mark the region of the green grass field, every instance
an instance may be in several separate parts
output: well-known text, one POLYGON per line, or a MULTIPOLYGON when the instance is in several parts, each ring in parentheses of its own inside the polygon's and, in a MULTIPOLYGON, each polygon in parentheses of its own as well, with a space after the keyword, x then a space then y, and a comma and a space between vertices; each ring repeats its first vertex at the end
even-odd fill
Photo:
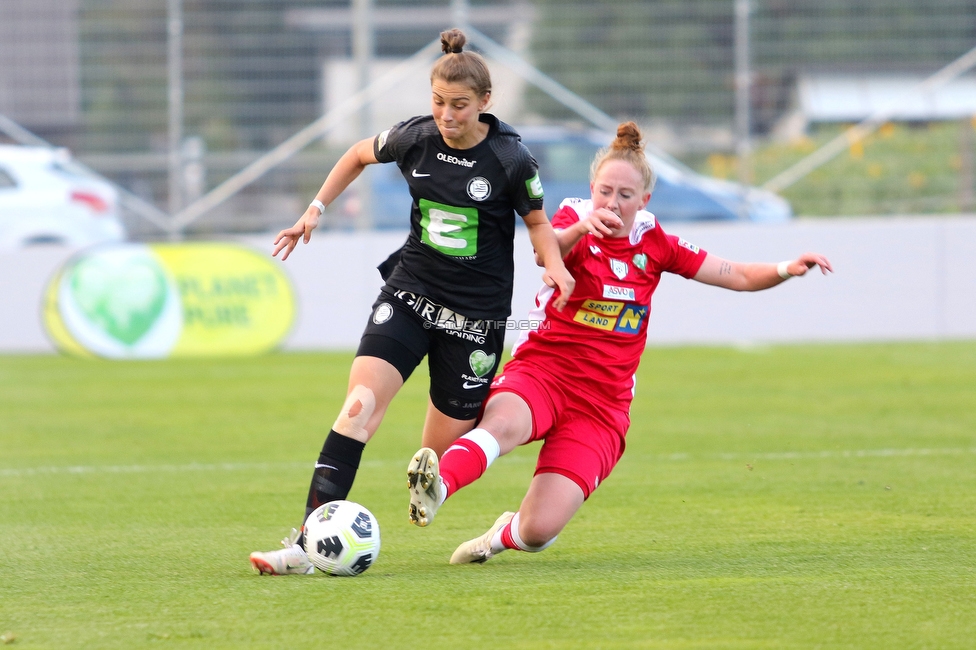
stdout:
POLYGON ((246 561, 249 551, 272 549, 302 514, 311 465, 342 402, 350 354, 281 354, 252 359, 116 363, 57 357, 0 357, 0 636, 17 648, 225 647, 432 648, 973 648, 976 627, 976 342, 952 343, 649 349, 644 358, 625 458, 548 551, 538 555, 508 552, 481 566, 451 566, 446 562, 458 543, 483 532, 503 510, 516 508, 533 472, 535 445, 498 460, 482 480, 450 499, 429 530, 408 525, 404 466, 418 445, 426 394, 425 371, 409 381, 371 444, 351 498, 371 508, 382 526, 383 549, 374 567, 358 578, 255 576, 246 561))

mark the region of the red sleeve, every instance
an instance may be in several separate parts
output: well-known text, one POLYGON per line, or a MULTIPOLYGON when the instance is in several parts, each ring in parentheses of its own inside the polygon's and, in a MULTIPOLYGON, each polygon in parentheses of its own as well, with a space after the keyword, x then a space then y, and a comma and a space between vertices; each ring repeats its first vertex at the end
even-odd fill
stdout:
POLYGON ((658 229, 664 244, 666 252, 664 257, 667 261, 662 270, 676 274, 689 279, 695 276, 705 260, 707 253, 696 245, 686 241, 677 236, 667 234, 658 229))
MULTIPOLYGON (((561 230, 571 226, 579 221, 579 216, 577 212, 569 206, 562 206, 553 216, 552 221, 552 225, 555 230, 561 230)), ((577 251, 581 249, 581 243, 585 237, 572 247, 563 258, 564 264, 569 266, 577 255, 577 251)))
POLYGON ((561 206, 553 216, 551 222, 554 229, 559 230, 564 229, 579 221, 579 217, 576 211, 568 206, 561 206))

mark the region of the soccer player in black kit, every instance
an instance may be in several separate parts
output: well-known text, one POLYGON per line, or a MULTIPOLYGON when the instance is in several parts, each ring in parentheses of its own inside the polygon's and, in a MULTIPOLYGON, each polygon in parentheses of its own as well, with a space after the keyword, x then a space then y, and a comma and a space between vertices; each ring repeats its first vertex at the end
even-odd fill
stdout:
MULTIPOLYGON (((471 429, 491 383, 503 350, 505 322, 511 311, 515 213, 523 219, 544 271, 544 282, 559 289, 560 308, 571 295, 575 283, 563 264, 555 235, 543 208, 543 192, 535 160, 512 128, 487 112, 492 86, 486 62, 478 53, 462 51, 467 38, 455 28, 441 33, 443 54, 431 71, 432 115, 409 119, 352 146, 339 160, 299 222, 278 234, 273 254, 285 261, 300 240, 307 243, 323 212, 368 164, 395 162, 409 185, 412 198, 410 234, 404 246, 379 267, 386 283, 375 302, 351 369, 346 399, 317 460, 307 499, 305 517, 321 504, 346 498, 352 486, 365 445, 376 431, 393 397, 426 355, 430 370, 429 402, 422 438, 423 445, 443 454, 453 441, 471 429)), ((301 530, 293 530, 280 550, 250 554, 251 567, 263 574, 309 574, 315 572, 303 549, 301 530)), ((424 521, 427 514, 411 509, 411 520, 424 521)), ((416 468, 412 480, 422 481, 425 468, 416 468)))

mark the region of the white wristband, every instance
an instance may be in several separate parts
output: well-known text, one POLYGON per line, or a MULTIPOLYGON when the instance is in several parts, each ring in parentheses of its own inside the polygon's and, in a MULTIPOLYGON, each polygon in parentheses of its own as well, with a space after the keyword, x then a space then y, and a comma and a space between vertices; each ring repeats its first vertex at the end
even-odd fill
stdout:
POLYGON ((792 261, 783 261, 777 264, 777 272, 780 277, 785 280, 792 277, 788 270, 788 266, 792 261))
POLYGON ((325 209, 325 205, 320 201, 315 199, 310 202, 309 207, 316 207, 320 212, 320 214, 324 214, 325 209))

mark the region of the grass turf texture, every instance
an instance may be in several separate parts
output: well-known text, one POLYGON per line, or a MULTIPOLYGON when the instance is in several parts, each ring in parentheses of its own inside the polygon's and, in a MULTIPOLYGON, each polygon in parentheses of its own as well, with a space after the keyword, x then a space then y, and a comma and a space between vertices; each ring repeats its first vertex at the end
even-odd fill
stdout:
POLYGON ((377 563, 359 578, 255 576, 246 561, 249 551, 272 549, 302 513, 311 464, 343 398, 350 355, 286 354, 252 359, 113 363, 57 357, 0 357, 0 634, 20 647, 327 647, 702 648, 970 648, 976 635, 976 408, 976 343, 649 349, 640 372, 628 450, 612 477, 595 493, 549 551, 536 555, 507 552, 483 566, 448 566, 447 561, 456 544, 483 532, 502 510, 516 508, 532 474, 537 446, 525 447, 497 461, 483 479, 452 498, 427 530, 407 524, 406 462, 417 447, 426 399, 426 376, 422 370, 405 386, 370 446, 351 498, 369 507, 379 519, 384 544, 377 563))

